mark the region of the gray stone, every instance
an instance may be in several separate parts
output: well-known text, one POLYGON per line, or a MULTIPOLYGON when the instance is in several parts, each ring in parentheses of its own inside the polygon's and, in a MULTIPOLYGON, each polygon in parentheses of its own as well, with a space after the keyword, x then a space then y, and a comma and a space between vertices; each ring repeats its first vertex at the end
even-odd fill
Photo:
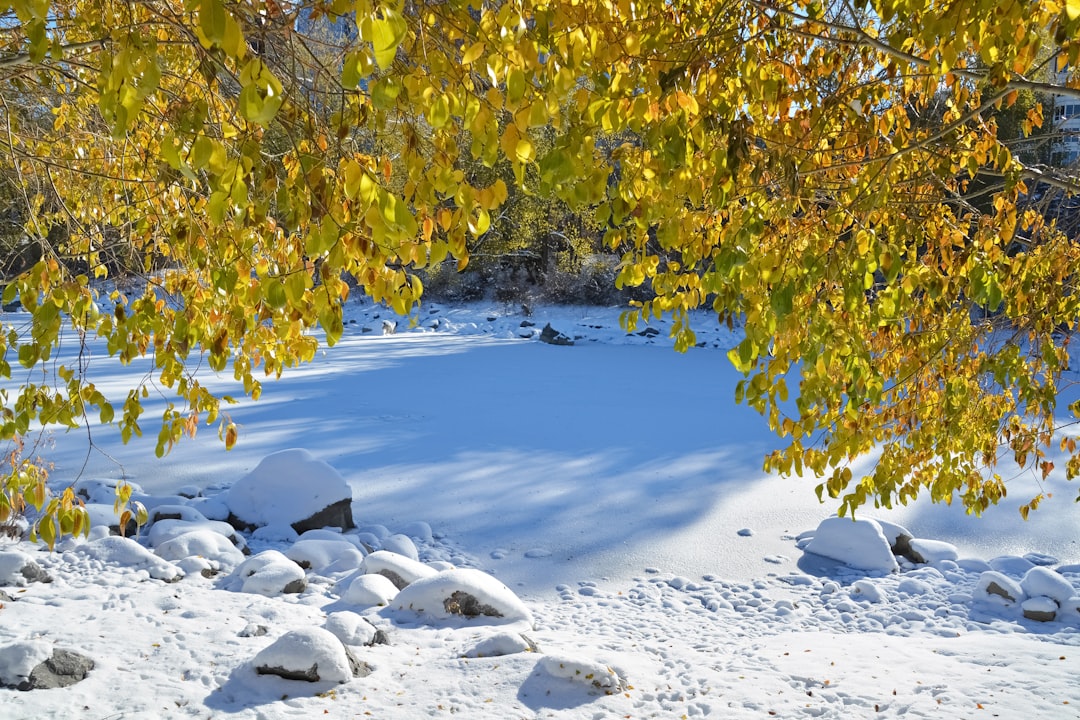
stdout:
POLYGON ((449 613, 472 618, 480 616, 503 617, 497 609, 489 605, 479 602, 477 598, 471 594, 459 590, 454 592, 444 600, 444 608, 449 613))
POLYGON ((93 660, 74 652, 60 649, 56 649, 51 657, 34 668, 31 672, 27 681, 20 684, 16 689, 23 691, 61 688, 73 685, 84 679, 95 666, 93 660))
POLYGON ((14 602, 15 600, 14 598, 2 590, 0 590, 0 603, 7 602, 14 602))
POLYGON ((52 577, 35 562, 31 561, 22 567, 20 571, 21 575, 29 582, 35 582, 50 583, 53 581, 52 577))
POLYGON ((992 581, 987 584, 986 593, 997 595, 1006 599, 1012 602, 1016 602, 1017 598, 1007 590, 999 585, 998 583, 992 581))
POLYGON ((356 527, 352 513, 352 499, 341 499, 303 520, 290 524, 299 535, 309 530, 330 527, 337 527, 347 531, 356 527))
POLYGON ((382 335, 391 335, 395 334, 397 326, 396 322, 389 320, 383 320, 382 325, 382 335))
POLYGON ((563 346, 573 346, 574 340, 565 334, 556 330, 548 322, 541 332, 539 337, 540 341, 549 344, 563 346))

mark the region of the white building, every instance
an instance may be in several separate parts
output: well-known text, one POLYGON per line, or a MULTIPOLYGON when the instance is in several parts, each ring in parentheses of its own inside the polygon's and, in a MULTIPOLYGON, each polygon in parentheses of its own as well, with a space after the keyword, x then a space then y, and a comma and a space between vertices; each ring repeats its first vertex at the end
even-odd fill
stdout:
MULTIPOLYGON (((1056 132, 1060 134, 1060 138, 1055 141, 1052 153, 1054 164, 1070 165, 1080 160, 1080 98, 1058 95, 1053 97, 1053 126, 1056 132)), ((1059 58, 1054 79, 1055 83, 1064 84, 1072 73, 1064 58, 1059 58)))

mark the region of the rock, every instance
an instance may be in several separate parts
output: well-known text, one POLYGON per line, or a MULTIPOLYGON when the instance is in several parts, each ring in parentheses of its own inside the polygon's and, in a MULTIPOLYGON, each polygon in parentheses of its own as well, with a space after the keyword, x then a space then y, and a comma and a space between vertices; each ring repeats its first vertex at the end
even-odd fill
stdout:
POLYGON ((365 557, 360 568, 363 574, 377 574, 382 575, 389 579, 398 589, 402 589, 416 580, 435 575, 437 571, 417 561, 399 554, 383 550, 379 550, 365 557))
POLYGON ((289 525, 298 533, 321 527, 338 527, 346 530, 355 527, 352 515, 352 490, 344 478, 334 468, 302 449, 288 449, 267 456, 246 476, 235 483, 221 498, 231 511, 230 522, 244 530, 271 525, 289 525))
POLYGON ((152 525, 146 534, 146 539, 150 546, 156 548, 174 539, 192 532, 207 532, 216 533, 242 552, 246 547, 246 542, 236 531, 233 526, 226 522, 209 520, 204 518, 200 520, 170 519, 162 519, 152 525))
POLYGON ((980 575, 972 595, 977 599, 987 599, 1008 606, 1023 602, 1026 596, 1019 583, 999 571, 987 571, 980 575))
POLYGON ((218 564, 218 569, 230 570, 244 561, 245 555, 225 536, 207 529, 200 529, 178 535, 157 545, 154 552, 160 557, 174 563, 197 555, 218 564))
POLYGON ((754 534, 753 530, 749 528, 743 528, 737 531, 737 535, 741 537, 752 537, 754 534))
POLYGON ((75 551, 104 562, 117 565, 126 570, 145 570, 153 578, 169 582, 176 582, 184 577, 183 571, 175 565, 156 555, 132 539, 119 536, 107 536, 77 547, 75 551))
POLYGON ((191 522, 202 522, 208 520, 198 509, 185 505, 171 505, 167 504, 156 507, 149 514, 149 522, 152 524, 162 520, 181 520, 191 522))
POLYGON ((940 541, 923 539, 910 539, 908 546, 908 552, 903 555, 913 562, 919 564, 933 563, 947 560, 956 561, 959 557, 958 549, 952 544, 940 541))
POLYGON ((862 599, 872 603, 879 603, 885 601, 885 596, 879 587, 869 580, 861 579, 852 583, 849 592, 850 596, 855 599, 862 599))
POLYGON ((412 540, 406 534, 393 534, 382 540, 382 549, 386 551, 394 552, 409 558, 415 561, 419 561, 419 557, 417 549, 412 540))
POLYGON ((258 594, 270 597, 282 594, 293 594, 303 592, 307 586, 304 570, 277 550, 268 550, 249 558, 239 565, 223 582, 223 588, 230 590, 258 594))
POLYGON ((885 536, 878 522, 871 519, 857 519, 830 517, 821 522, 813 538, 805 548, 805 552, 816 554, 835 560, 857 569, 890 573, 898 571, 899 566, 892 552, 891 545, 885 536))
POLYGON ((334 612, 328 616, 324 627, 346 645, 369 646, 380 644, 388 644, 386 633, 378 629, 369 621, 357 614, 349 611, 334 612))
POLYGON ((1030 597, 1046 596, 1052 598, 1060 606, 1065 604, 1076 592, 1071 582, 1055 571, 1041 566, 1036 566, 1027 572, 1020 583, 1021 588, 1030 597))
POLYGON ((75 684, 84 679, 96 665, 92 659, 71 651, 60 649, 55 649, 51 657, 34 668, 31 672, 25 686, 21 685, 16 689, 23 690, 48 689, 64 688, 75 684))
POLYGON ((389 320, 382 320, 382 335, 391 335, 395 334, 397 326, 397 322, 389 320))
POLYGON ((462 657, 471 658, 495 657, 528 652, 539 652, 539 646, 524 634, 503 632, 490 635, 463 653, 462 657))
POLYGON ((399 589, 392 580, 381 574, 363 574, 354 577, 344 586, 344 590, 341 594, 341 599, 349 604, 367 607, 388 605, 398 594, 399 589))
POLYGON ((358 661, 335 635, 323 628, 303 628, 288 632, 256 655, 252 662, 255 672, 261 675, 274 675, 290 680, 310 682, 326 682, 345 683, 356 677, 362 677, 370 673, 371 667, 358 661))
POLYGON ((51 583, 52 579, 33 559, 30 555, 17 550, 0 552, 0 586, 21 586, 31 582, 51 583))
POLYGON ((902 526, 894 523, 876 518, 870 518, 879 524, 886 539, 890 544, 893 554, 897 556, 906 557, 909 549, 909 544, 913 537, 912 533, 902 526))
POLYGON ((261 637, 267 635, 268 631, 268 626, 253 623, 249 623, 238 633, 238 637, 261 637))
POLYGON ((641 331, 636 334, 639 336, 649 338, 655 337, 661 334, 658 329, 652 327, 648 327, 641 331))
POLYGON ((0 590, 0 603, 9 603, 15 601, 13 597, 4 591, 0 590))
POLYGON ((610 694, 623 691, 628 687, 626 680, 618 675, 614 670, 602 663, 582 658, 558 655, 551 655, 541 658, 538 667, 555 677, 589 685, 610 694))
POLYGON ((1055 620, 1059 607, 1057 602, 1053 598, 1042 596, 1028 598, 1021 605, 1024 617, 1027 619, 1042 622, 1051 622, 1055 620))
POLYGON ((535 327, 535 323, 528 320, 522 320, 519 326, 521 328, 530 328, 535 327))
POLYGON ((539 336, 540 341, 549 344, 563 346, 572 346, 574 343, 573 339, 561 332, 556 330, 548 323, 544 327, 539 336))
POLYGON ((433 534, 431 526, 427 523, 422 521, 416 521, 405 525, 400 528, 400 533, 422 543, 431 543, 433 540, 433 534))
POLYGON ((1040 553, 1030 552, 1032 553, 1027 553, 1022 557, 1026 560, 1037 566, 1051 566, 1056 565, 1061 561, 1056 557, 1040 553))
POLYGON ((322 570, 335 563, 340 563, 339 568, 351 563, 350 569, 357 569, 362 562, 364 556, 356 546, 339 536, 336 540, 318 539, 301 539, 285 550, 284 555, 296 563, 302 568, 309 569, 322 570))
POLYGON ((430 577, 419 579, 400 591, 392 603, 394 607, 438 619, 447 619, 456 615, 474 619, 493 619, 503 622, 527 622, 531 627, 533 620, 531 613, 518 597, 502 583, 484 572, 473 569, 457 569, 440 572, 430 577))
POLYGON ((1036 567, 1033 563, 1021 557, 1015 556, 1000 556, 990 560, 989 564, 993 570, 1017 578, 1023 577, 1031 568, 1036 567))

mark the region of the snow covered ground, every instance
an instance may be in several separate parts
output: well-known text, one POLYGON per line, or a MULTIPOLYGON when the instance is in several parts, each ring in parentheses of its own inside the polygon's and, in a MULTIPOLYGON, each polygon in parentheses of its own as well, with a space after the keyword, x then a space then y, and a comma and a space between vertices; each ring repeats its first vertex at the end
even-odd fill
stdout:
MULTIPOLYGON (((185 507, 141 532, 138 545, 102 538, 49 552, 0 540, 0 587, 6 558, 28 556, 53 578, 50 584, 11 577, 0 612, 0 683, 60 647, 88 656, 96 665, 85 680, 63 690, 0 691, 0 718, 315 717, 631 718, 740 717, 1080 718, 1080 617, 1071 599, 1080 593, 1080 513, 1074 485, 1053 474, 1041 487, 1054 495, 1024 524, 1015 509, 1040 486, 1028 476, 1013 477, 1008 501, 977 521, 956 508, 927 505, 866 514, 907 528, 936 559, 919 566, 901 558, 897 574, 880 564, 854 529, 814 531, 833 509, 816 503, 813 478, 781 480, 761 474, 760 461, 772 441, 759 416, 732 403, 735 374, 723 355, 734 337, 702 315, 695 327, 704 346, 682 356, 672 351, 662 323, 659 335, 626 335, 613 308, 537 308, 531 316, 503 305, 423 306, 413 327, 371 304, 354 304, 343 341, 313 364, 265 386, 262 400, 232 408, 241 444, 226 454, 209 430, 156 462, 151 438, 122 447, 108 429, 92 428, 95 449, 89 451, 85 433, 57 435, 48 451, 57 484, 82 479, 87 494, 109 494, 94 478, 128 478, 143 488, 146 504, 185 507), (345 482, 358 528, 336 537, 322 530, 299 541, 277 516, 299 511, 287 488, 331 488, 345 482), (223 516, 248 507, 233 486, 273 453, 289 448, 310 450, 310 473, 277 456, 260 470, 263 483, 284 488, 261 521, 271 525, 224 542, 223 516), (257 673, 256 666, 307 662, 317 656, 326 676, 314 683, 257 673), (535 337, 546 323, 577 340, 572 348, 539 343, 535 337), (380 573, 390 567, 417 577, 398 606, 396 587, 380 573), (803 550, 811 542, 840 551, 863 571, 803 550), (1050 623, 1023 617, 1061 595, 1050 623), (499 613, 463 618, 468 602, 499 613), (398 322, 396 334, 382 335, 386 320, 398 322)), ((123 388, 128 373, 146 373, 147 364, 126 368, 97 357, 90 366, 100 388, 123 388)))

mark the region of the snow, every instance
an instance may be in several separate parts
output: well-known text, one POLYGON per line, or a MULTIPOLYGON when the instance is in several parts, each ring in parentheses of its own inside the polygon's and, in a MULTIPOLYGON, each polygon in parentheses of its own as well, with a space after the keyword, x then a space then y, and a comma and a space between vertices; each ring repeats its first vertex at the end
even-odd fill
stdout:
POLYGON ((838 561, 850 567, 868 571, 889 573, 897 571, 898 563, 891 549, 891 543, 885 536, 879 523, 872 519, 859 519, 832 517, 821 521, 812 539, 805 549, 808 552, 838 561))
MULTIPOLYGON (((394 336, 379 335, 384 308, 350 304, 346 336, 315 363, 264 386, 262 401, 229 408, 242 440, 226 455, 210 431, 180 445, 163 461, 152 460, 152 440, 121 446, 106 429, 92 427, 96 449, 87 455, 86 432, 54 435, 52 480, 58 488, 84 474, 84 496, 111 512, 116 477, 134 478, 145 507, 178 510, 186 520, 160 520, 132 539, 68 540, 51 554, 26 543, 0 540, 0 563, 12 552, 33 560, 54 579, 48 584, 10 577, 0 602, 0 676, 13 674, 11 646, 36 646, 30 666, 56 647, 74 650, 96 661, 88 678, 64 689, 24 693, 0 689, 3 720, 71 717, 254 718, 331 717, 609 718, 746 717, 1073 717, 1080 702, 1080 516, 1062 469, 1045 479, 1016 475, 1004 505, 975 520, 958 508, 918 503, 892 511, 874 510, 876 526, 828 516, 837 508, 815 502, 812 478, 773 479, 759 473, 760 459, 774 444, 757 415, 731 403, 735 375, 723 355, 735 336, 697 316, 701 348, 676 355, 661 321, 659 336, 627 335, 616 326, 618 308, 537 308, 531 321, 577 338, 572 348, 518 339, 522 314, 510 306, 425 306, 414 330, 401 321, 394 336), (342 479, 353 502, 356 531, 321 529, 298 535, 289 524, 339 493, 342 479), (954 546, 958 557, 919 565, 883 555, 899 534, 954 546), (264 660, 305 673, 318 656, 318 684, 256 673, 264 660), (235 505, 267 525, 243 534, 219 524, 235 505), (1069 595, 1050 623, 1025 618, 1024 602, 1047 608, 1069 595), (1033 490, 1050 495, 1025 524, 1015 510, 1033 490), (458 617, 467 596, 504 614, 458 617), (309 481, 330 489, 319 502, 300 508, 309 481), (838 560, 803 551, 814 544, 846 549, 838 560), (345 645, 370 674, 354 678, 345 645), (989 590, 991 584, 1014 593, 1012 603, 989 590), (401 593, 382 571, 410 584, 401 593)), ((96 353, 88 362, 101 389, 125 388, 129 374, 152 372, 151 360, 122 367, 96 353)), ((227 378, 200 371, 200 382, 234 393, 227 378)))
POLYGON ((241 521, 257 526, 272 525, 289 525, 304 520, 333 502, 353 497, 348 484, 337 470, 305 449, 293 448, 270 454, 250 473, 235 483, 224 496, 223 501, 241 521))
POLYGON ((0 646, 0 686, 16 686, 27 680, 35 667, 52 656, 53 648, 49 642, 29 640, 0 646))

